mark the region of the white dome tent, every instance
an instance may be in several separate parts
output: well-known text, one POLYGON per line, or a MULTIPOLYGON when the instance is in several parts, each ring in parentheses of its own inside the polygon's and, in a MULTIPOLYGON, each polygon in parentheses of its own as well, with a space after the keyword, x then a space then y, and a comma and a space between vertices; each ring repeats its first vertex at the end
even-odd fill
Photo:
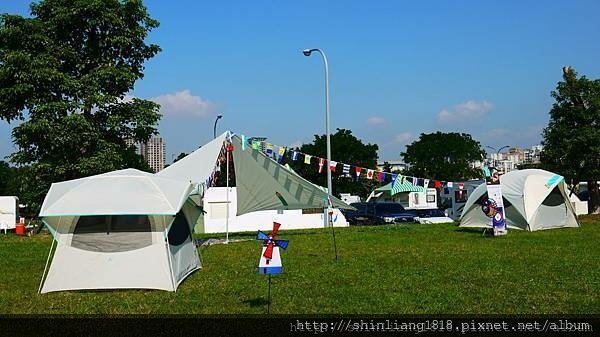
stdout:
POLYGON ((143 288, 175 291, 180 282, 201 266, 191 234, 191 229, 199 214, 192 202, 188 197, 193 188, 189 182, 160 177, 134 169, 126 169, 89 177, 52 184, 41 209, 40 216, 51 232, 57 245, 47 276, 42 278, 41 293, 66 290, 143 288))
MULTIPOLYGON (((510 229, 519 229, 532 231, 556 228, 573 227, 579 227, 573 207, 566 192, 566 186, 563 177, 547 171, 538 169, 528 169, 509 172, 501 176, 500 180, 505 210, 507 226, 510 229)), ((480 208, 487 196, 486 184, 482 184, 474 190, 464 207, 459 227, 486 228, 491 228, 491 221, 480 208)))

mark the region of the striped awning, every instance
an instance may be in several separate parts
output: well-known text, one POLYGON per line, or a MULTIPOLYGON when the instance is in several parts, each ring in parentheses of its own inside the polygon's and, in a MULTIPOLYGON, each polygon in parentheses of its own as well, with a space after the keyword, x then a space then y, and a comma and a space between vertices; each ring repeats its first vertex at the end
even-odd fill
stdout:
POLYGON ((408 181, 401 183, 398 179, 395 183, 395 186, 392 186, 392 182, 388 184, 376 189, 375 192, 387 192, 391 194, 389 195, 394 195, 401 192, 425 192, 425 188, 421 186, 417 186, 408 181))

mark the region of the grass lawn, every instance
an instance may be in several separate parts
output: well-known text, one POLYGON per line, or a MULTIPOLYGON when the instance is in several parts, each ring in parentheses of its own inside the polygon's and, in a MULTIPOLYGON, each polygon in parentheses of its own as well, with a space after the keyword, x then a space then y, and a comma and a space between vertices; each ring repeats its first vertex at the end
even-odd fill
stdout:
MULTIPOLYGON (((579 229, 561 229, 535 232, 511 231, 507 237, 482 237, 480 231, 462 230, 451 224, 420 225, 416 224, 336 229, 339 259, 335 262, 330 229, 292 231, 280 230, 280 239, 290 239, 290 246, 282 254, 284 274, 273 277, 271 313, 314 314, 358 314, 367 313, 402 314, 600 314, 600 218, 586 218, 579 229)), ((266 314, 267 277, 256 274, 261 244, 254 239, 255 233, 241 233, 229 237, 253 240, 225 245, 214 245, 200 249, 204 267, 187 278, 175 293, 145 290, 57 292, 40 295, 37 291, 51 241, 50 235, 42 234, 31 238, 0 234, 0 313, 89 314, 153 313, 186 314, 266 314)))

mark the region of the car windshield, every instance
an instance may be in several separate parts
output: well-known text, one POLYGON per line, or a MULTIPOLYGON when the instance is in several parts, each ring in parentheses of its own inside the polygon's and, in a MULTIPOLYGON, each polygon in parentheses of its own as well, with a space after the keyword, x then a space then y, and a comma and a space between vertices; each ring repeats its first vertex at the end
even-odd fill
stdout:
POLYGON ((376 205, 377 211, 382 212, 403 212, 404 210, 403 206, 399 204, 395 203, 381 203, 376 205))

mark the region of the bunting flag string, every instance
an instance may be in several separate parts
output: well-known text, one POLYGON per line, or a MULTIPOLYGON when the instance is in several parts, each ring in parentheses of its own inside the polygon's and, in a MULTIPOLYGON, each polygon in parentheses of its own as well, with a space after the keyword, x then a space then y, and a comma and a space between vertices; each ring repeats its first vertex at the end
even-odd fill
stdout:
MULTIPOLYGON (((417 186, 421 186, 425 188, 434 188, 439 189, 444 188, 451 189, 455 188, 453 182, 409 176, 361 167, 361 166, 346 164, 331 160, 328 169, 332 172, 337 172, 337 166, 341 165, 341 174, 347 177, 351 177, 358 182, 363 173, 367 179, 373 180, 374 179, 380 182, 390 182, 394 185, 398 184, 403 185, 408 183, 417 186)), ((244 150, 249 146, 253 150, 260 151, 281 164, 284 158, 288 158, 293 161, 302 161, 307 165, 313 164, 312 159, 314 156, 317 160, 318 168, 318 172, 322 173, 328 161, 324 158, 303 153, 295 149, 293 150, 286 147, 275 145, 267 142, 263 140, 241 135, 242 143, 242 150, 244 150)), ((462 182, 457 186, 462 188, 462 182)), ((235 134, 231 132, 231 137, 235 134)))

